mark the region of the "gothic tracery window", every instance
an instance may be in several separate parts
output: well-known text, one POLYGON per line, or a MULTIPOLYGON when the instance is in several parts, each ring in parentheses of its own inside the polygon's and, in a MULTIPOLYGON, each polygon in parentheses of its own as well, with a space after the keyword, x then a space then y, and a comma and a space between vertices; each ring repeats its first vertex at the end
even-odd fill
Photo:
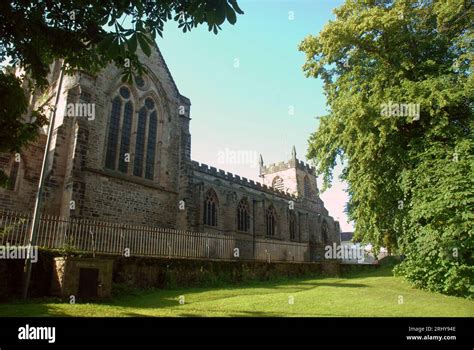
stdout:
POLYGON ((297 229, 296 216, 294 212, 292 211, 290 211, 289 216, 289 226, 290 238, 291 240, 295 240, 297 236, 297 229))
POLYGON ((137 75, 133 78, 135 79, 135 84, 136 84, 138 88, 144 88, 145 86, 145 81, 142 76, 137 75))
POLYGON ((157 128, 158 124, 157 119, 157 113, 154 101, 150 96, 144 100, 144 103, 139 112, 137 128, 135 148, 134 167, 133 175, 138 176, 143 176, 147 179, 153 180, 154 176, 155 156, 157 133, 157 128))
POLYGON ((108 131, 105 162, 105 167, 112 170, 117 170, 125 174, 129 173, 139 177, 145 177, 146 179, 153 180, 155 171, 155 160, 157 139, 158 117, 155 101, 150 97, 146 98, 138 113, 138 118, 134 118, 134 110, 133 95, 128 87, 123 86, 118 89, 118 94, 113 98, 108 131), (130 153, 134 147, 133 160, 130 153), (128 163, 133 163, 129 169, 128 163))
POLYGON ((265 215, 266 231, 267 236, 274 236, 275 234, 275 227, 276 219, 275 210, 273 206, 270 206, 266 211, 265 215))
POLYGON ((203 222, 205 225, 212 226, 217 226, 217 218, 218 202, 216 193, 211 189, 207 192, 204 202, 204 209, 203 214, 204 212, 203 222))
POLYGON ((130 151, 131 134, 133 118, 133 105, 131 101, 127 101, 124 106, 123 121, 122 128, 120 149, 119 158, 119 171, 124 172, 122 173, 127 173, 128 167, 128 163, 130 151))
POLYGON ((134 161, 134 167, 133 174, 136 176, 141 176, 143 171, 143 161, 145 149, 145 133, 148 114, 147 108, 145 106, 140 109, 138 116, 138 122, 137 127, 135 148, 134 161))
POLYGON ((157 117, 157 111, 152 111, 150 115, 149 128, 148 133, 147 154, 145 172, 145 178, 152 180, 154 176, 155 152, 157 137, 157 128, 158 124, 157 117))
POLYGON ((117 154, 117 147, 119 140, 119 135, 120 123, 122 112, 122 106, 123 102, 120 96, 116 96, 112 102, 112 106, 110 118, 109 128, 107 141, 106 156, 105 166, 109 169, 115 170, 116 166, 117 154))
POLYGON ((247 232, 249 230, 250 226, 250 216, 249 212, 250 212, 248 203, 246 199, 242 199, 239 203, 238 207, 237 208, 237 227, 239 231, 247 232))

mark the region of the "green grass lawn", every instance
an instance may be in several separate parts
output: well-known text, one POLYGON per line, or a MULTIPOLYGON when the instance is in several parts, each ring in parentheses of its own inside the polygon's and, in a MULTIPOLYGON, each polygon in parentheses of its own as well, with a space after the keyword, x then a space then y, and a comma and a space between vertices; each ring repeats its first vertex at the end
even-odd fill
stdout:
POLYGON ((193 288, 170 290, 155 290, 134 295, 118 297, 101 303, 70 304, 62 302, 35 300, 28 303, 20 303, 0 304, 0 316, 108 316, 112 317, 135 316, 299 316, 318 317, 333 316, 337 317, 366 316, 405 316, 412 317, 447 316, 474 316, 474 301, 412 289, 403 279, 392 276, 388 267, 375 271, 346 278, 297 279, 280 282, 262 282, 222 288, 193 288), (181 305, 179 301, 180 296, 184 296, 186 302, 181 305), (288 303, 293 299, 293 304, 288 303))

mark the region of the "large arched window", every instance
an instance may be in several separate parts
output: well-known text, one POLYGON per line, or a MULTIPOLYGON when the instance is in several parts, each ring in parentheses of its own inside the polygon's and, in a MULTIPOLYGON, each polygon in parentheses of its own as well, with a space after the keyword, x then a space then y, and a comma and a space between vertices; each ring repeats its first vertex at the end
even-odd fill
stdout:
POLYGON ((250 213, 248 201, 246 199, 242 199, 239 203, 237 209, 237 227, 238 231, 246 232, 249 230, 250 226, 250 213))
POLYGON ((134 160, 134 167, 133 174, 136 176, 142 176, 143 170, 143 162, 145 150, 145 138, 146 126, 148 114, 146 107, 142 107, 139 112, 138 116, 138 120, 136 138, 134 160))
POLYGON ((276 219, 275 210, 273 206, 270 206, 266 211, 265 215, 266 231, 266 235, 269 236, 274 236, 275 234, 276 229, 275 225, 276 223, 276 219))
POLYGON ((297 227, 296 216, 294 212, 295 211, 290 211, 289 214, 289 226, 290 238, 291 240, 295 240, 297 237, 297 227))
POLYGON ((131 93, 128 87, 122 86, 119 90, 118 94, 112 101, 112 105, 108 132, 105 164, 106 168, 113 170, 117 169, 126 174, 128 170, 128 163, 130 160, 130 153, 131 133, 133 121, 133 103, 131 100, 131 93))
POLYGON ((204 202, 204 209, 203 214, 204 212, 203 222, 205 225, 212 226, 217 226, 217 219, 218 201, 217 196, 214 190, 210 189, 207 193, 204 202))
POLYGON ((120 124, 121 115, 122 101, 118 95, 113 99, 112 105, 109 128, 108 133, 106 154, 106 158, 105 167, 113 170, 115 169, 117 150, 118 139, 120 124))
POLYGON ((279 176, 277 176, 273 179, 272 183, 272 187, 275 189, 284 191, 284 183, 283 179, 279 176))
POLYGON ((154 175, 155 156, 157 129, 158 124, 157 119, 156 104, 152 98, 149 97, 145 99, 143 107, 140 109, 138 117, 137 130, 135 148, 134 167, 133 174, 136 176, 144 177, 153 181, 154 175))
POLYGON ((150 180, 154 178, 155 154, 157 139, 157 129, 158 123, 156 110, 151 111, 150 117, 148 134, 147 151, 146 161, 145 174, 145 178, 150 179, 150 180))
POLYGON ((136 120, 136 129, 134 129, 134 108, 131 91, 128 87, 122 86, 112 101, 112 105, 107 139, 106 158, 105 164, 106 168, 113 170, 118 170, 126 174, 129 173, 139 177, 144 177, 150 180, 154 180, 155 168, 155 161, 158 129, 158 115, 155 101, 149 96, 145 99, 138 113, 138 117, 136 120), (130 153, 134 144, 134 155, 132 160, 130 153), (129 162, 133 162, 131 168, 128 167, 129 162), (132 129, 137 131, 132 135, 132 129))
POLYGON ((131 101, 126 101, 124 108, 123 119, 121 136, 121 140, 119 158, 119 171, 124 172, 122 173, 127 173, 128 169, 128 164, 130 160, 130 150, 131 136, 133 117, 133 105, 131 101))

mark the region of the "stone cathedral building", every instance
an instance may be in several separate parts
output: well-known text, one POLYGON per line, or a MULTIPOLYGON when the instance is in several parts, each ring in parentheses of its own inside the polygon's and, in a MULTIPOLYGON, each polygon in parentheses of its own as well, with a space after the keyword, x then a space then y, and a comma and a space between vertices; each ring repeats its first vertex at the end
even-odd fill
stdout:
MULTIPOLYGON (((64 78, 52 142, 49 150, 51 157, 47 169, 44 214, 144 225, 149 225, 195 231, 233 234, 237 237, 259 237, 285 241, 308 242, 320 245, 339 241, 339 224, 330 216, 319 196, 314 169, 298 159, 294 148, 291 159, 275 164, 265 165, 260 157, 260 183, 191 160, 190 100, 180 94, 157 46, 150 56, 141 55, 147 74, 135 78, 133 85, 123 84, 120 69, 110 65, 95 76, 82 72, 64 78)), ((0 210, 32 211, 46 140, 45 130, 37 141, 19 154, 0 154, 0 166, 10 177, 10 188, 0 190, 0 210)), ((36 106, 53 102, 60 71, 60 63, 56 62, 51 68, 50 76, 51 88, 45 95, 32 97, 32 104, 36 106)))

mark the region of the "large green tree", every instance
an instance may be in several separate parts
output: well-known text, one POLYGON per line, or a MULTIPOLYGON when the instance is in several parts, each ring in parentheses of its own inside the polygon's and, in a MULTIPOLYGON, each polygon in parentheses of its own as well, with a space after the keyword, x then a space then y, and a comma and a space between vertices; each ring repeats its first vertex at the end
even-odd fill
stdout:
MULTIPOLYGON (((46 0, 14 0, 0 2, 0 62, 22 67, 31 81, 27 85, 13 75, 11 71, 0 71, 0 152, 17 152, 37 136, 38 127, 47 122, 42 110, 38 110, 33 123, 28 124, 22 123, 22 116, 28 112, 27 91, 46 89, 50 64, 57 59, 63 59, 68 72, 76 70, 84 70, 93 73, 111 62, 122 68, 124 80, 131 80, 133 72, 142 73, 142 67, 135 51, 140 47, 147 56, 151 53, 151 47, 158 34, 162 35, 165 21, 177 21, 178 26, 185 32, 202 24, 207 24, 209 30, 217 34, 226 20, 231 24, 236 24, 237 14, 243 14, 236 0, 66 0, 59 1, 46 0)), ((6 180, 5 174, 0 171, 0 185, 4 185, 6 180)))
POLYGON ((458 0, 349 0, 335 10, 336 18, 328 23, 317 36, 308 36, 299 46, 306 53, 305 74, 309 76, 322 78, 330 112, 322 118, 318 130, 310 136, 308 158, 314 160, 326 186, 330 185, 333 169, 339 160, 343 165, 342 179, 348 183, 349 199, 347 210, 350 218, 355 221, 356 237, 379 247, 389 243, 406 257, 397 270, 418 287, 449 294, 468 295, 473 278, 474 223, 473 84, 472 71, 473 9, 470 1, 458 0))

